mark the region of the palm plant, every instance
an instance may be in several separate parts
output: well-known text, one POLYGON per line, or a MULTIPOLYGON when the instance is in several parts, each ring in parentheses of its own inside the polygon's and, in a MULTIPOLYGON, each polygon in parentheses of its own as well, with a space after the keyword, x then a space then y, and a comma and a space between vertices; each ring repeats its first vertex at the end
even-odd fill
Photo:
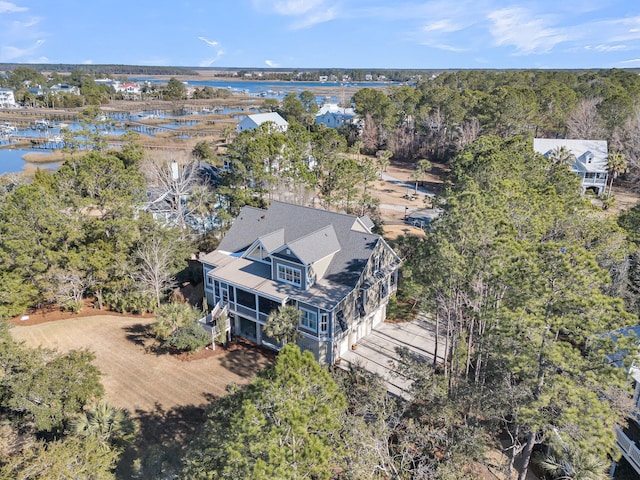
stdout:
POLYGON ((628 163, 626 158, 624 154, 620 152, 613 152, 609 154, 608 159, 607 165, 609 172, 610 179, 609 190, 609 196, 611 196, 612 190, 613 182, 618 176, 623 174, 628 171, 628 163))
POLYGON ((72 421, 71 426, 74 434, 81 438, 90 438, 96 440, 103 450, 120 449, 124 448, 134 437, 137 430, 137 424, 131 419, 126 411, 115 407, 102 400, 101 400, 88 407, 86 411, 81 414, 72 421))
POLYGON ((180 327, 185 326, 202 315, 199 312, 188 304, 182 303, 168 303, 162 305, 155 310, 156 322, 153 323, 151 328, 154 335, 161 340, 167 340, 171 335, 175 331, 180 327))
POLYGON ((415 193, 417 196, 418 190, 418 181, 424 177, 432 168, 432 165, 430 161, 426 159, 422 159, 417 162, 415 170, 412 174, 411 177, 415 179, 415 193))
POLYGON ((563 444, 559 457, 552 454, 546 455, 541 455, 534 458, 534 462, 545 472, 551 475, 554 480, 605 480, 609 478, 607 471, 610 464, 601 458, 593 454, 582 451, 578 448, 563 444))
POLYGON ((295 307, 290 305, 286 305, 280 307, 269 314, 264 327, 264 333, 278 342, 283 344, 295 342, 298 336, 298 325, 300 321, 301 312, 295 307))
POLYGON ((548 157, 553 163, 558 164, 570 165, 576 161, 575 155, 564 145, 556 147, 552 150, 548 157))

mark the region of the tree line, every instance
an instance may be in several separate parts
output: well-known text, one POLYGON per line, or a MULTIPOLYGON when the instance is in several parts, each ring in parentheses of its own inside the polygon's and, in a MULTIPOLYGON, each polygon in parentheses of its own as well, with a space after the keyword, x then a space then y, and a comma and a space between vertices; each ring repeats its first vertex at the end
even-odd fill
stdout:
POLYGON ((565 71, 525 70, 517 71, 496 71, 464 70, 442 73, 433 78, 424 79, 415 86, 390 87, 386 92, 378 89, 364 88, 354 94, 353 99, 356 110, 364 120, 361 138, 368 153, 383 149, 392 151, 396 159, 428 158, 432 161, 448 161, 479 137, 485 135, 495 135, 505 138, 517 135, 554 138, 604 139, 608 141, 610 151, 623 153, 631 165, 633 179, 638 175, 640 151, 637 145, 639 109, 640 78, 635 71, 612 69, 613 70, 565 71))

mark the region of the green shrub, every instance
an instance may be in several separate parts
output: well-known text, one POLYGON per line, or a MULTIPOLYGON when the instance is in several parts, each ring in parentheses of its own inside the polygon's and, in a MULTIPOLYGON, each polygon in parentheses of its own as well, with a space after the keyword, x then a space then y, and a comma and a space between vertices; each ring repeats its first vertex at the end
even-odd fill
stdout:
POLYGON ((197 321, 193 321, 185 325, 177 328, 167 339, 165 344, 168 346, 180 351, 194 352, 199 350, 205 346, 211 343, 211 337, 197 321))

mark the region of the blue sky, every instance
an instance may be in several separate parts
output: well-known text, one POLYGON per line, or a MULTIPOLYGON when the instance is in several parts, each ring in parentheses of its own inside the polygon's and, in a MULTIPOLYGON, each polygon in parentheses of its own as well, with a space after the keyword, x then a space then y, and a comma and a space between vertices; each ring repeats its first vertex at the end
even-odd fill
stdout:
POLYGON ((512 2, 504 0, 396 0, 175 0, 168 2, 161 0, 0 0, 0 62, 41 63, 73 63, 235 67, 338 68, 621 68, 640 67, 640 2, 633 0, 544 0, 512 2))

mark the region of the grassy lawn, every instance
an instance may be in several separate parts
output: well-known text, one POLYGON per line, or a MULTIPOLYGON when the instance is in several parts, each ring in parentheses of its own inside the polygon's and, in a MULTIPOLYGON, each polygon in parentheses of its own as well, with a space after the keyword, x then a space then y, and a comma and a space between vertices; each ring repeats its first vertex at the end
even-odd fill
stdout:
POLYGON ((224 395, 226 386, 231 383, 241 384, 250 382, 254 376, 269 360, 260 351, 252 349, 240 349, 207 356, 200 356, 192 360, 166 355, 157 355, 148 348, 153 341, 146 334, 146 326, 154 320, 149 318, 101 315, 89 317, 72 318, 26 326, 19 325, 10 329, 14 338, 25 342, 28 346, 53 348, 63 352, 73 349, 87 348, 96 355, 95 363, 103 374, 102 381, 106 391, 106 399, 115 406, 125 408, 138 415, 160 409, 169 410, 177 407, 198 406, 208 403, 212 398, 224 395))
POLYGON ((14 338, 25 342, 28 346, 53 348, 61 352, 85 347, 95 353, 95 363, 101 371, 107 399, 113 405, 129 410, 139 423, 140 429, 135 442, 124 453, 117 467, 116 476, 120 479, 138 478, 143 480, 160 478, 168 472, 175 472, 179 470, 185 442, 191 439, 205 420, 205 406, 217 397, 225 395, 225 387, 230 383, 246 384, 274 357, 254 348, 240 345, 229 350, 203 351, 190 358, 153 353, 154 340, 147 334, 146 326, 153 322, 151 318, 104 315, 71 318, 28 325, 16 325, 10 330, 14 338))

